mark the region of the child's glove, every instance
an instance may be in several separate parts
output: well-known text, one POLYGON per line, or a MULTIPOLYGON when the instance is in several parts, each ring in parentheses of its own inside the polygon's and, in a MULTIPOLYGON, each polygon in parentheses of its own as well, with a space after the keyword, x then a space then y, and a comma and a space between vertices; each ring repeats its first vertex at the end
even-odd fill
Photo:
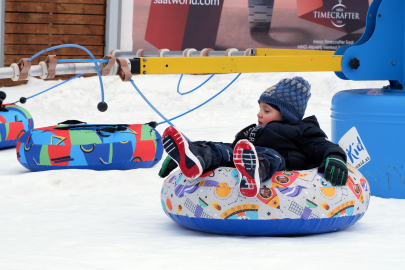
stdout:
POLYGON ((162 165, 160 170, 158 174, 161 178, 163 178, 167 177, 170 173, 172 171, 179 166, 177 164, 175 161, 174 162, 170 156, 167 156, 162 165))
POLYGON ((332 185, 342 186, 346 184, 348 177, 348 171, 347 166, 344 160, 340 156, 336 155, 330 155, 323 161, 319 167, 318 171, 320 172, 324 172, 324 178, 332 183, 332 185))
POLYGON ((255 143, 256 139, 259 135, 261 132, 263 127, 255 124, 253 124, 241 130, 237 135, 232 145, 232 148, 234 148, 237 142, 241 140, 246 139, 250 141, 253 145, 255 143))

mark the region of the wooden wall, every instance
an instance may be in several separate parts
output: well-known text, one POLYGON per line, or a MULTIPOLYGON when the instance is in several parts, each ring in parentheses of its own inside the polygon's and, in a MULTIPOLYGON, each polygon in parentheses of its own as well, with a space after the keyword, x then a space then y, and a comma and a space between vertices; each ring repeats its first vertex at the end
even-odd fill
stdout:
MULTIPOLYGON (((49 47, 64 44, 77 44, 86 47, 98 60, 104 56, 105 36, 106 6, 106 0, 6 0, 5 5, 5 13, 4 64, 6 67, 13 63, 17 63, 21 58, 30 57, 36 53, 49 47)), ((47 53, 33 60, 32 64, 37 64, 45 59, 48 54, 56 54, 58 59, 90 58, 87 53, 77 48, 62 48, 47 53)), ((18 85, 22 83, 4 79, 0 81, 0 86, 18 85)), ((56 76, 56 79, 66 79, 72 76, 56 76)))

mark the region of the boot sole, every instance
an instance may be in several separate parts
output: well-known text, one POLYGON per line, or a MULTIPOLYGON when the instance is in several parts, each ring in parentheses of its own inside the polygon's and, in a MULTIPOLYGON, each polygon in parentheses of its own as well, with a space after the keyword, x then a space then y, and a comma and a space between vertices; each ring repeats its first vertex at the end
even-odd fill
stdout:
POLYGON ((202 174, 203 170, 199 161, 197 157, 191 152, 189 148, 190 146, 187 140, 176 128, 171 126, 166 129, 163 134, 162 139, 163 145, 167 153, 178 165, 183 174, 187 177, 192 179, 196 179, 202 174))
POLYGON ((260 185, 260 180, 258 168, 259 167, 259 163, 256 152, 254 147, 251 143, 246 140, 241 140, 235 145, 233 157, 235 166, 241 175, 239 185, 240 192, 243 196, 248 197, 255 197, 259 193, 260 185), (254 170, 250 173, 246 170, 245 166, 254 166, 254 170), (245 164, 244 159, 250 161, 252 164, 245 164), (243 152, 249 149, 250 153, 243 152), (245 186, 245 181, 247 182, 247 186, 245 186))

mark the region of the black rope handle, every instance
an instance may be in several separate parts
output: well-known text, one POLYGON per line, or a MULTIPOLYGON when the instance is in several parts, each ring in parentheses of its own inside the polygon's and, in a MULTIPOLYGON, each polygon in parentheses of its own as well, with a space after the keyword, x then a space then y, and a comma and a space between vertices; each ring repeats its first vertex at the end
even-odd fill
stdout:
POLYGON ((151 121, 151 122, 144 124, 147 125, 148 125, 154 129, 158 126, 158 123, 154 121, 151 121))
POLYGON ((88 123, 77 120, 68 120, 58 123, 58 125, 65 125, 63 124, 70 125, 85 124, 86 124, 88 123))
POLYGON ((95 129, 96 131, 102 129, 106 128, 110 128, 119 127, 123 129, 121 130, 125 130, 127 126, 130 126, 127 124, 96 124, 90 125, 84 124, 86 125, 75 125, 59 127, 55 127, 55 129, 62 130, 66 130, 82 128, 98 127, 102 127, 99 129, 95 129))
POLYGON ((3 101, 4 101, 6 97, 6 93, 4 91, 0 91, 0 111, 10 111, 4 107, 3 106, 3 101))
POLYGON ((117 127, 108 127, 95 130, 98 132, 104 131, 102 132, 115 133, 117 131, 125 131, 127 128, 125 126, 121 125, 117 125, 117 127))

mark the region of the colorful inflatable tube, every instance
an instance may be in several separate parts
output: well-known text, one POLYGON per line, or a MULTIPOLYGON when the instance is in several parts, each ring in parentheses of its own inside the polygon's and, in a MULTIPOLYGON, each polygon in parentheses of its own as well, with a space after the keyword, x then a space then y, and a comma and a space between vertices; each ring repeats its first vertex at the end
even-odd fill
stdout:
POLYGON ((236 168, 222 167, 209 172, 194 180, 186 178, 180 171, 173 172, 164 182, 161 194, 161 202, 165 213, 174 221, 183 226, 194 230, 222 234, 251 235, 290 235, 323 233, 348 228, 361 219, 368 207, 370 198, 370 189, 368 183, 359 171, 350 166, 347 185, 339 187, 333 186, 323 178, 323 174, 318 173, 316 169, 301 171, 280 171, 273 175, 272 179, 261 184, 260 192, 256 197, 250 198, 242 196, 239 191, 239 178, 236 168))
POLYGON ((33 129, 34 125, 33 119, 28 111, 21 107, 11 104, 0 106, 0 148, 15 146, 17 143, 19 135, 20 137, 24 132, 28 132, 33 129))
POLYGON ((82 169, 105 170, 123 170, 153 167, 161 159, 163 151, 160 134, 152 127, 146 124, 120 125, 60 125, 36 129, 25 133, 19 138, 16 150, 18 160, 23 166, 32 171, 37 171, 63 169, 82 169))

